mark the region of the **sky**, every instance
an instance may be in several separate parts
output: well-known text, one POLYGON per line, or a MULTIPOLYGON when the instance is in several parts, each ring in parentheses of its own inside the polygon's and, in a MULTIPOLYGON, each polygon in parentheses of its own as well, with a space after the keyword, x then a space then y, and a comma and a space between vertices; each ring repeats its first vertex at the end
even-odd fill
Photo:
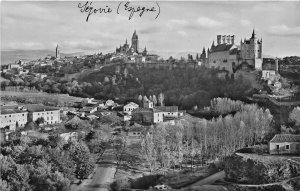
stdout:
POLYGON ((117 10, 120 1, 92 1, 91 6, 97 9, 110 7, 113 11, 107 14, 101 13, 92 14, 86 23, 87 13, 81 13, 78 4, 84 5, 86 1, 79 2, 71 1, 1 1, 1 50, 41 50, 45 49, 54 50, 57 43, 61 48, 61 52, 69 53, 74 52, 109 52, 114 50, 128 39, 129 44, 133 33, 135 29, 139 37, 139 46, 142 51, 146 45, 148 51, 169 53, 170 55, 181 52, 201 52, 204 46, 206 49, 211 46, 213 40, 216 41, 216 35, 236 35, 236 42, 239 43, 241 39, 249 38, 254 27, 258 38, 263 38, 263 54, 281 57, 285 56, 300 55, 300 1, 286 2, 251 2, 221 1, 205 2, 191 1, 187 2, 173 1, 150 1, 136 2, 130 1, 129 5, 137 8, 137 6, 154 7, 157 12, 145 12, 141 18, 136 12, 129 21, 129 13, 124 9, 125 2, 121 3, 118 15, 117 10), (160 13, 156 19, 158 11, 159 4, 160 13))

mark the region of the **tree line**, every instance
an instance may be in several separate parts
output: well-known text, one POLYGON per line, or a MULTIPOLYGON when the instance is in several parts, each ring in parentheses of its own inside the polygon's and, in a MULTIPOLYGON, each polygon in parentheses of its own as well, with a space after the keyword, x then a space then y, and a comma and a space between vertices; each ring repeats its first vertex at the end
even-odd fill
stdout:
POLYGON ((224 118, 220 117, 209 120, 197 120, 199 121, 187 120, 180 121, 173 125, 161 124, 153 128, 152 132, 148 132, 145 136, 141 144, 142 148, 141 153, 145 160, 150 172, 152 172, 160 168, 174 168, 176 165, 179 166, 183 164, 205 163, 211 160, 222 159, 232 154, 237 150, 247 146, 251 146, 260 143, 265 143, 271 136, 273 132, 273 117, 268 109, 263 109, 253 104, 243 104, 238 112, 234 115, 228 115, 224 118))

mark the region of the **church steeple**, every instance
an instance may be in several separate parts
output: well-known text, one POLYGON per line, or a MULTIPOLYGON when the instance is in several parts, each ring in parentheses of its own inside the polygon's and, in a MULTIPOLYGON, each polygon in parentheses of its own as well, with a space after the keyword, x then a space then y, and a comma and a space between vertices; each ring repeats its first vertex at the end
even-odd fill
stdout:
POLYGON ((255 31, 253 27, 253 30, 251 38, 255 38, 255 31))

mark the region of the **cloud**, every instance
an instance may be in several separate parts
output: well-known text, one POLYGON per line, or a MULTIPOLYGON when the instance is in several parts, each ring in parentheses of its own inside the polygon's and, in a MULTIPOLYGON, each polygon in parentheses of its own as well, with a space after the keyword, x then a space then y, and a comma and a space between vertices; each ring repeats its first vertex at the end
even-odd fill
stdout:
POLYGON ((182 31, 177 31, 177 32, 179 35, 184 37, 188 35, 187 34, 186 32, 181 30, 182 31))
POLYGON ((251 26, 251 22, 250 21, 245 19, 241 19, 240 22, 240 23, 243 27, 247 27, 251 26))
POLYGON ((223 26, 223 23, 220 22, 210 18, 206 17, 201 17, 197 19, 197 23, 202 27, 207 28, 212 28, 219 27, 223 26))
POLYGON ((189 22, 187 20, 181 19, 173 19, 167 22, 167 26, 171 29, 179 27, 183 27, 187 26, 189 22))
POLYGON ((269 34, 277 36, 281 36, 296 37, 300 37, 300 26, 292 27, 287 26, 283 24, 282 25, 278 25, 272 26, 270 27, 268 33, 269 31, 269 34))
POLYGON ((77 41, 63 41, 61 45, 63 47, 61 48, 68 49, 85 50, 91 50, 104 48, 104 47, 103 43, 99 41, 85 40, 79 40, 77 41))
POLYGON ((4 48, 8 50, 20 50, 24 49, 29 50, 33 50, 44 49, 45 47, 42 43, 36 42, 11 42, 7 44, 8 45, 3 44, 4 48))
POLYGON ((216 14, 218 15, 217 16, 223 19, 232 19, 233 18, 232 14, 231 14, 228 12, 220 12, 216 14))

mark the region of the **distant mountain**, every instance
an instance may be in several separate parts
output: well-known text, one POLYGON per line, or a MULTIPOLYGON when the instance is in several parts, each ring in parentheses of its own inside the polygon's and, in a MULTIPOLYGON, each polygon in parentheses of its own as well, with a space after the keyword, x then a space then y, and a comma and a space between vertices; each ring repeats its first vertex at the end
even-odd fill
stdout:
MULTIPOLYGON (((1 64, 5 65, 10 63, 14 63, 16 61, 21 59, 24 60, 33 60, 35 59, 44 58, 49 55, 54 56, 55 54, 55 52, 51 50, 14 50, 12 51, 1 51, 1 64)), ((61 57, 70 56, 82 55, 85 53, 81 52, 76 52, 78 53, 61 53, 61 57)))

